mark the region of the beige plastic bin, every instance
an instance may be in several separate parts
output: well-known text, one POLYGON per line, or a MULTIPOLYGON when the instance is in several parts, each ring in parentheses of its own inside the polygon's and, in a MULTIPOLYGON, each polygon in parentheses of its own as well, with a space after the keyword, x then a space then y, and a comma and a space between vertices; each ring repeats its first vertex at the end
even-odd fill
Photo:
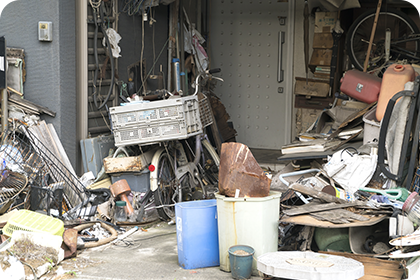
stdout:
POLYGON ((255 249, 254 259, 252 267, 252 275, 258 275, 257 264, 256 259, 261 255, 270 252, 276 252, 278 249, 278 228, 281 192, 271 192, 268 197, 252 198, 232 198, 216 193, 217 204, 218 226, 220 263, 220 269, 227 272, 231 271, 229 259, 229 248, 234 245, 247 245, 255 249))

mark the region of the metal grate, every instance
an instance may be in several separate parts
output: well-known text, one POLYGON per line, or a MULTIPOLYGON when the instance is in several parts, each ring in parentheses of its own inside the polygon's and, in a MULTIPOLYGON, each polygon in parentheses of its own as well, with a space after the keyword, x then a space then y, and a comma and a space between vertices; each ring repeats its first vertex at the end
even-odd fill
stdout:
POLYGON ((207 96, 202 93, 200 93, 198 94, 199 104, 200 118, 202 125, 203 128, 208 126, 212 124, 213 122, 213 113, 209 103, 209 98, 208 100, 207 96))
POLYGON ((2 172, 7 170, 23 174, 28 178, 28 186, 41 188, 53 192, 62 194, 62 199, 59 204, 59 217, 62 218, 62 211, 66 212, 64 217, 72 219, 86 215, 82 211, 88 211, 83 206, 87 203, 89 194, 83 185, 73 173, 69 171, 61 161, 31 132, 23 124, 19 128, 8 132, 3 135, 2 142, 0 149, 0 158, 3 162, 2 172))

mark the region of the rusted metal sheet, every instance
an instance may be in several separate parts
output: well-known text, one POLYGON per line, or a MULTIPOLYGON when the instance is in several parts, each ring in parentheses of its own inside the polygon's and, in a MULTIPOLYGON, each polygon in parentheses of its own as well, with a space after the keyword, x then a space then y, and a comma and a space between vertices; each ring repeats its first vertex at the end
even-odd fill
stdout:
POLYGON ((235 197, 236 190, 239 189, 239 197, 263 197, 268 196, 272 180, 267 177, 247 146, 240 143, 233 142, 229 143, 223 143, 221 150, 219 174, 219 193, 231 197, 235 197))

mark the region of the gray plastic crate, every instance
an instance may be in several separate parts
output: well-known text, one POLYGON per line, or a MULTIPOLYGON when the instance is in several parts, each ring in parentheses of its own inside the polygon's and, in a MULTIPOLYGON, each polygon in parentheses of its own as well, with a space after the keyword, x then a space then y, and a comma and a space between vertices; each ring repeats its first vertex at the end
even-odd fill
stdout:
POLYGON ((202 126, 200 118, 199 104, 197 96, 188 96, 186 97, 171 98, 166 100, 115 107, 110 108, 111 118, 114 132, 115 144, 117 147, 122 146, 140 144, 151 144, 162 141, 181 139, 185 139, 191 136, 202 133, 202 126))

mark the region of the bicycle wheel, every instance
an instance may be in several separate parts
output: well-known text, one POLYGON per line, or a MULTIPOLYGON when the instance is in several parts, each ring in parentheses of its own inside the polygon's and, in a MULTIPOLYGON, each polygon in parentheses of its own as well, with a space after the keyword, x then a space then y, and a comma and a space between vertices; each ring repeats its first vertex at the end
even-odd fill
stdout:
POLYGON ((172 219, 175 215, 175 210, 173 199, 176 189, 176 185, 175 174, 171 163, 172 157, 168 155, 165 151, 162 151, 157 162, 154 166, 157 171, 157 188, 154 192, 154 200, 157 207, 158 214, 162 219, 167 220, 172 219))
POLYGON ((200 167, 204 173, 204 177, 203 179, 207 189, 207 195, 210 196, 218 191, 218 175, 220 162, 220 158, 215 150, 208 140, 204 139, 202 142, 202 158, 200 161, 200 167))
MULTIPOLYGON (((416 63, 419 59, 419 42, 414 34, 418 35, 419 30, 415 23, 406 14, 394 9, 389 9, 386 11, 381 11, 379 15, 375 34, 368 64, 367 72, 371 72, 386 67, 390 64, 402 60, 407 60, 407 63, 416 63), (389 30, 391 35, 390 52, 390 56, 388 62, 386 56, 386 48, 385 39, 387 30, 389 30), (411 38, 413 40, 406 40, 411 38)), ((346 47, 349 57, 355 68, 363 71, 364 65, 375 17, 376 10, 370 10, 359 16, 349 29, 346 38, 346 47)))

